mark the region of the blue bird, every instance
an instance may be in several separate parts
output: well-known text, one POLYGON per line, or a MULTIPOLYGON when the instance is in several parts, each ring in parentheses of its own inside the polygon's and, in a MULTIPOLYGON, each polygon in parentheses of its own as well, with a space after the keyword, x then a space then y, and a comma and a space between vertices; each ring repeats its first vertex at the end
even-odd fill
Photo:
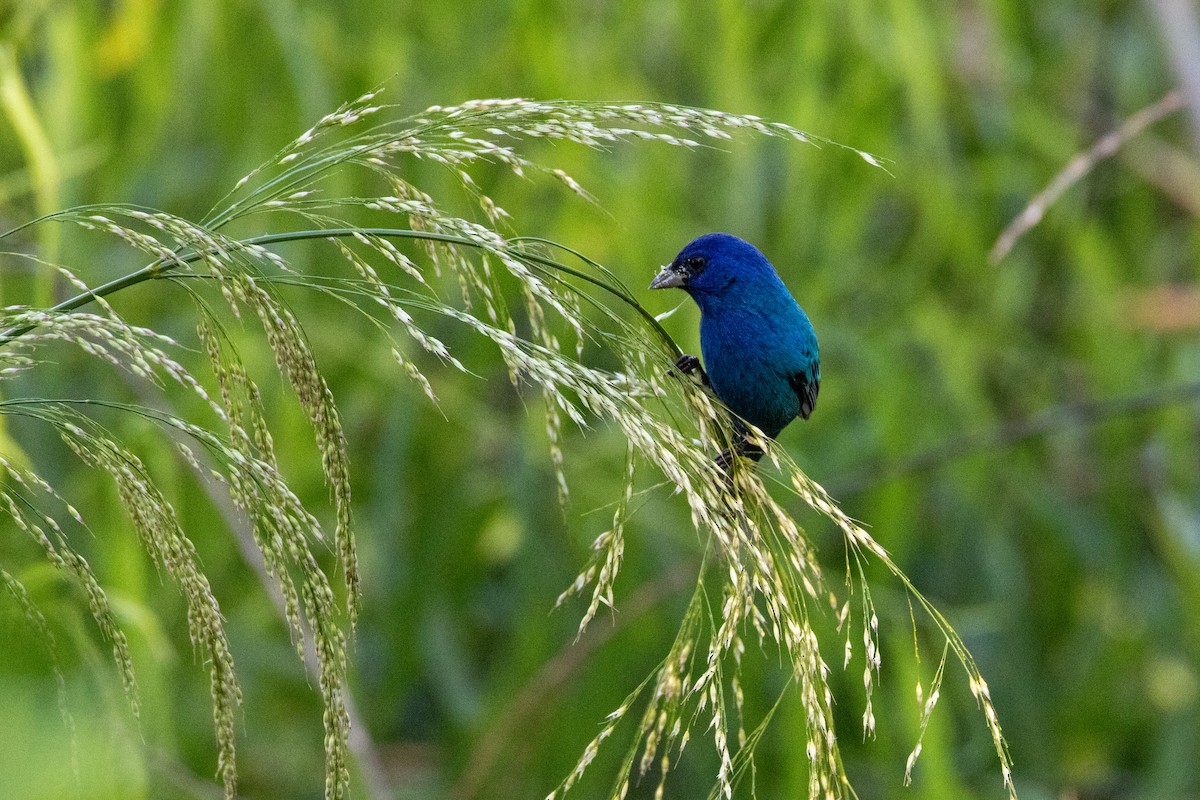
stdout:
MULTIPOLYGON (((773 440, 795 417, 809 418, 817 401, 820 379, 818 344, 813 326, 765 256, 751 244, 730 234, 712 233, 693 240, 654 279, 649 289, 681 288, 691 296, 701 310, 701 348, 707 375, 695 356, 682 355, 675 364, 683 373, 696 373, 734 415, 738 441, 733 451, 757 461, 763 451, 748 441, 747 421, 773 440)), ((718 460, 723 469, 732 461, 733 452, 726 451, 718 460)))

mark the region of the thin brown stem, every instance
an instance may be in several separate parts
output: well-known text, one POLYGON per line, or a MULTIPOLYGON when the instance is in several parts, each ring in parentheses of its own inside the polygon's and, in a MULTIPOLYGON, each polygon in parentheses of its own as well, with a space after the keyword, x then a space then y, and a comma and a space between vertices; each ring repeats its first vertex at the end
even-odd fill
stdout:
POLYGON ((545 663, 498 715, 496 720, 474 748, 467 766, 450 793, 452 800, 471 800, 480 795, 491 772, 513 739, 513 733, 550 702, 555 694, 582 668, 590 654, 610 640, 623 628, 670 597, 693 580, 696 573, 695 568, 678 568, 657 581, 641 586, 622 605, 620 615, 615 617, 612 626, 592 626, 579 639, 574 641, 545 663))
POLYGON ((1117 127, 1099 139, 1091 148, 1074 156, 1044 189, 1033 197, 1025 208, 999 235, 989 254, 989 262, 995 266, 1006 257, 1020 238, 1040 222, 1049 208, 1070 188, 1094 169, 1098 163, 1112 156, 1128 141, 1148 127, 1182 108, 1184 103, 1182 95, 1173 89, 1155 103, 1138 111, 1117 127))
POLYGON ((882 468, 863 474, 831 487, 829 491, 835 496, 844 496, 861 492, 887 482, 937 468, 953 461, 985 451, 1009 447, 1031 438, 1071 428, 1098 424, 1114 417, 1149 412, 1165 406, 1196 401, 1200 396, 1200 380, 1129 396, 1058 406, 1033 417, 1005 422, 993 430, 954 437, 882 468))

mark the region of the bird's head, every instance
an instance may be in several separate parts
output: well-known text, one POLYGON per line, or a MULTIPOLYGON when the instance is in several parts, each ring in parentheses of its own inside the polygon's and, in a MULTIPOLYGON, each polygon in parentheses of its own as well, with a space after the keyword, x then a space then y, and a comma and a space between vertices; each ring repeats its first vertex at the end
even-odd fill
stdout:
POLYGON ((715 233, 702 236, 689 243, 653 280, 649 289, 680 288, 688 292, 703 308, 708 300, 728 294, 738 284, 747 289, 761 283, 779 284, 779 277, 769 262, 757 248, 740 238, 725 233, 715 233))

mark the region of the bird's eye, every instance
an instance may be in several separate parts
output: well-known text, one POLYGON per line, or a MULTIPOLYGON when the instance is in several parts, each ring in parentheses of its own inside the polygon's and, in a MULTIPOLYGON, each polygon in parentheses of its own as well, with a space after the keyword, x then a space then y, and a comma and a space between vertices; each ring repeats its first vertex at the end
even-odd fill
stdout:
POLYGON ((682 266, 685 272, 690 275, 694 275, 704 270, 706 263, 705 259, 701 256, 694 256, 685 260, 682 266))

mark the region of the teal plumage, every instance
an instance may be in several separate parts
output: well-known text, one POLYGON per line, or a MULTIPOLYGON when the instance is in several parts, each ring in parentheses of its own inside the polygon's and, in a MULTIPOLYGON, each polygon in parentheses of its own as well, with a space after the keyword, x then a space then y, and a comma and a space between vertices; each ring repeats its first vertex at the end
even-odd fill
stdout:
MULTIPOLYGON (((807 419, 815 406, 820 382, 818 342, 811 323, 765 256, 751 244, 729 234, 716 233, 702 236, 688 244, 655 279, 650 288, 681 288, 693 298, 701 312, 700 332, 702 356, 712 390, 732 413, 743 433, 745 420, 773 439, 797 416, 807 419)), ((687 372, 699 366, 693 356, 683 356, 678 366, 687 372)), ((741 452, 754 458, 762 454, 742 440, 741 452)))

